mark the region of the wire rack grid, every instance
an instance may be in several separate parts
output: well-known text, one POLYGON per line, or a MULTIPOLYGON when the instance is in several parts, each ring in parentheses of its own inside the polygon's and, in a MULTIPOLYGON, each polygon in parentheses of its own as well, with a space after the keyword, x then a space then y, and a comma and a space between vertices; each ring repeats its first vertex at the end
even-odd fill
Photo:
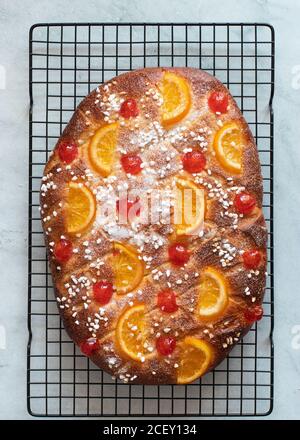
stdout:
POLYGON ((29 210, 29 292, 28 315, 29 338, 28 349, 27 400, 29 413, 38 416, 236 416, 266 415, 272 411, 273 397, 273 124, 272 100, 274 91, 274 29, 268 24, 186 24, 182 23, 86 24, 35 24, 30 31, 30 65, 29 210), (231 91, 250 126, 258 144, 264 180, 264 210, 269 232, 268 277, 264 304, 265 316, 233 350, 229 357, 201 380, 186 386, 165 385, 161 386, 128 385, 113 379, 84 358, 64 331, 55 302, 43 239, 39 211, 39 188, 44 165, 56 141, 80 100, 99 84, 122 72, 138 68, 158 66, 185 66, 201 68, 217 76, 231 91))

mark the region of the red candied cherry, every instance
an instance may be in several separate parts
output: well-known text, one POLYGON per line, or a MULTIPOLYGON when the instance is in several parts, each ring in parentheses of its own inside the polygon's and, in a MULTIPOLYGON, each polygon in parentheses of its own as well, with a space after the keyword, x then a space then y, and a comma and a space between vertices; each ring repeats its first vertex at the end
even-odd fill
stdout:
POLYGON ((159 353, 164 356, 170 355, 175 349, 176 347, 176 339, 170 336, 160 336, 156 341, 156 348, 159 353))
POLYGON ((256 201, 254 197, 250 194, 246 192, 240 192, 235 196, 234 200, 234 204, 237 211, 241 214, 249 214, 253 211, 256 206, 256 201))
POLYGON ((260 251, 256 249, 251 249, 246 251, 245 251, 242 256, 244 265, 247 269, 257 269, 259 266, 261 262, 262 256, 260 251))
POLYGON ((139 112, 138 106, 136 100, 134 99, 126 99, 122 104, 120 110, 120 114, 123 118, 128 119, 131 117, 135 117, 138 116, 139 112))
POLYGON ((190 173, 197 173, 201 172, 204 168, 206 164, 206 159, 203 153, 199 151, 195 150, 193 150, 193 151, 185 153, 182 159, 183 166, 184 170, 190 173))
POLYGON ((80 344, 80 348, 83 354, 87 356, 90 356, 98 350, 100 346, 99 340, 95 338, 90 338, 80 344))
POLYGON ((130 210, 131 210, 132 207, 135 207, 135 213, 137 217, 138 215, 139 217, 141 208, 140 207, 139 199, 138 197, 133 201, 129 200, 126 198, 121 199, 116 201, 116 208, 118 213, 125 214, 127 219, 130 210))
POLYGON ((254 307, 246 310, 245 309, 244 316, 245 320, 251 323, 255 322, 261 319, 263 315, 263 308, 260 306, 258 305, 254 307))
POLYGON ((57 148, 58 148, 58 153, 60 160, 67 164, 69 164, 73 161, 74 161, 78 154, 78 148, 76 144, 74 142, 70 141, 71 142, 60 142, 57 148))
POLYGON ((168 313, 172 313, 177 311, 178 310, 178 306, 176 302, 176 296, 175 292, 170 289, 166 289, 166 290, 161 291, 158 293, 157 302, 158 307, 164 312, 168 313))
POLYGON ((169 247, 168 252, 170 261, 174 264, 180 266, 186 264, 188 261, 190 256, 190 252, 189 251, 185 245, 181 243, 174 243, 169 247))
POLYGON ((105 280, 103 280, 96 282, 93 286, 93 292, 94 298, 100 305, 104 305, 108 303, 110 300, 112 296, 113 292, 113 287, 111 283, 105 280))
POLYGON ((131 174, 134 175, 138 174, 141 170, 141 166, 142 162, 141 158, 137 155, 133 154, 126 154, 121 157, 121 163, 124 170, 127 174, 131 174))
POLYGON ((219 91, 215 91, 210 94, 210 95, 208 99, 208 104, 210 109, 215 113, 226 113, 227 111, 229 99, 228 98, 228 94, 225 92, 219 91))
POLYGON ((70 258, 72 255, 73 248, 72 244, 69 240, 65 239, 61 239, 55 244, 54 249, 54 255, 57 260, 61 263, 67 262, 70 258))

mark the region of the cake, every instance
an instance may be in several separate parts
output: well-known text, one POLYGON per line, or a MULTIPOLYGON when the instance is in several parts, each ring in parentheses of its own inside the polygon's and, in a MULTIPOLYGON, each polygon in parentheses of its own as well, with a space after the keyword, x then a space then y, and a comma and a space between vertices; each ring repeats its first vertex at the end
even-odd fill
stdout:
POLYGON ((190 384, 217 366, 263 314, 262 304, 265 286, 267 231, 262 209, 262 178, 258 153, 252 134, 235 101, 226 87, 216 78, 201 70, 189 68, 149 68, 123 74, 99 86, 80 103, 58 141, 45 167, 40 193, 41 217, 58 308, 66 330, 81 352, 107 373, 127 383, 156 384, 190 384))

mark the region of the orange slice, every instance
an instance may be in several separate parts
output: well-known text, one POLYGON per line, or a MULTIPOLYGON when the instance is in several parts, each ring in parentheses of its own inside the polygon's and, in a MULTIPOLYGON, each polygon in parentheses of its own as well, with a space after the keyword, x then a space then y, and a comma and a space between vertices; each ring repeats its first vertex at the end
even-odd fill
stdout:
POLYGON ((72 234, 75 233, 79 233, 83 231, 90 225, 94 218, 96 213, 96 203, 95 198, 92 193, 84 184, 71 182, 68 187, 66 198, 65 210, 66 216, 66 224, 67 232, 72 234))
POLYGON ((228 291, 227 282, 222 273, 213 268, 207 267, 201 275, 199 289, 198 301, 197 310, 199 316, 205 319, 214 318, 219 315, 223 312, 228 303, 228 291))
POLYGON ((92 139, 89 146, 89 157, 91 162, 93 166, 103 177, 107 177, 111 172, 114 159, 114 155, 117 142, 118 134, 118 123, 113 123, 102 127, 97 130, 92 139))
POLYGON ((114 243, 114 249, 112 259, 112 264, 114 272, 114 286, 118 294, 124 294, 129 292, 135 289, 141 281, 143 276, 144 268, 143 263, 139 260, 137 255, 134 249, 127 245, 126 246, 120 243, 114 243))
POLYGON ((176 178, 176 183, 177 191, 174 212, 174 227, 177 235, 190 235, 199 233, 204 222, 205 206, 204 190, 195 185, 192 181, 180 178, 176 178))
POLYGON ((161 121, 163 126, 167 128, 174 124, 178 122, 186 116, 190 109, 191 105, 191 97, 190 90, 189 86, 187 82, 183 77, 179 76, 174 73, 170 72, 166 72, 163 77, 163 79, 160 86, 160 90, 163 97, 163 103, 161 107, 161 121))
POLYGON ((192 382, 197 379, 205 373, 209 367, 211 363, 213 356, 213 351, 211 346, 205 341, 191 336, 185 338, 180 347, 180 355, 179 366, 177 372, 177 384, 186 384, 192 382))
POLYGON ((151 346, 147 342, 147 336, 145 330, 145 306, 142 304, 138 304, 126 310, 119 318, 116 329, 116 336, 119 347, 128 357, 136 361, 143 362, 147 358, 154 355, 146 348, 151 346))
POLYGON ((231 122, 226 124, 216 132, 213 143, 213 145, 217 158, 221 164, 225 169, 234 173, 240 173, 242 168, 242 155, 244 144, 244 140, 240 125, 236 122, 231 122))

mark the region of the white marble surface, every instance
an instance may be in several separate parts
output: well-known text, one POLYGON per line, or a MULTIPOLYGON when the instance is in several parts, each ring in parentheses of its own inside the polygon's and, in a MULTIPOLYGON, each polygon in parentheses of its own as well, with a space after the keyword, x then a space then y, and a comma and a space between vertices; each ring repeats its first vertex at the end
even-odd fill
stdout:
POLYGON ((91 1, 73 0, 62 1, 0 0, 0 130, 1 134, 0 189, 1 204, 0 217, 0 266, 1 270, 0 285, 1 296, 0 319, 0 418, 28 418, 26 407, 27 280, 27 257, 28 125, 28 32, 31 25, 37 22, 86 21, 135 21, 264 22, 272 23, 276 32, 276 82, 274 107, 275 111, 275 295, 275 395, 274 410, 269 418, 300 419, 300 337, 292 332, 300 334, 300 296, 299 287, 300 231, 297 217, 300 213, 299 176, 298 168, 300 163, 299 128, 300 82, 296 77, 300 69, 300 30, 299 26, 300 4, 297 0, 261 0, 253 1, 245 0, 220 2, 215 0, 130 0, 91 1), (2 77, 6 71, 6 82, 2 77))

